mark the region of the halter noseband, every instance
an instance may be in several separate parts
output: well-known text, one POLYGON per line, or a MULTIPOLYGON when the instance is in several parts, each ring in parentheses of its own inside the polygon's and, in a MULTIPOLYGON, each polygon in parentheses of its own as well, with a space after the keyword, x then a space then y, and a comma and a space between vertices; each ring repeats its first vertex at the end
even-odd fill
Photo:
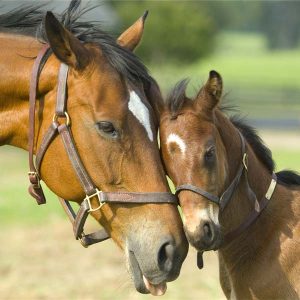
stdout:
POLYGON ((49 146, 57 135, 61 136, 65 149, 81 185, 86 195, 80 206, 77 215, 69 202, 59 197, 59 199, 73 226, 75 238, 80 240, 83 246, 86 247, 92 244, 108 239, 110 237, 104 229, 90 234, 84 234, 84 226, 89 213, 100 209, 106 203, 133 203, 137 204, 152 203, 165 203, 178 204, 177 197, 167 192, 140 193, 128 192, 104 192, 99 190, 90 177, 83 164, 76 147, 70 127, 70 118, 67 111, 67 95, 66 91, 67 87, 68 67, 64 62, 60 66, 58 77, 57 100, 55 112, 52 123, 43 138, 40 147, 36 153, 36 159, 35 164, 33 158, 35 134, 35 109, 38 80, 42 62, 51 47, 45 45, 39 53, 34 63, 30 85, 29 106, 29 131, 28 135, 29 151, 29 161, 30 171, 28 172, 30 183, 29 192, 36 200, 38 204, 45 204, 46 200, 40 182, 39 170, 44 156, 49 146), (90 200, 93 198, 97 199, 98 204, 96 208, 93 208, 90 200))
POLYGON ((176 188, 176 196, 183 190, 188 190, 198 194, 204 197, 210 201, 218 205, 221 211, 223 211, 232 198, 241 180, 243 174, 245 175, 247 190, 248 195, 251 197, 254 203, 254 209, 250 213, 245 221, 242 223, 235 229, 226 234, 220 248, 228 244, 239 235, 246 229, 255 221, 262 211, 267 205, 272 196, 276 186, 277 182, 277 178, 275 173, 272 174, 272 179, 268 189, 262 200, 259 203, 255 194, 249 185, 248 178, 246 173, 248 170, 248 158, 246 150, 246 145, 245 140, 239 130, 238 132, 241 140, 242 160, 237 171, 236 175, 231 183, 221 196, 219 197, 208 192, 198 187, 191 184, 185 184, 181 185, 176 188))

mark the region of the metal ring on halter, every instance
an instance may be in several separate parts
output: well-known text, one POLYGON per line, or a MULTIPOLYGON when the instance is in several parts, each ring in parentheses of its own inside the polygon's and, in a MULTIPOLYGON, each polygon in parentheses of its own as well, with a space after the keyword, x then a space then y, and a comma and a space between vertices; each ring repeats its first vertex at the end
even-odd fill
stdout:
POLYGON ((84 248, 88 248, 88 246, 83 240, 83 239, 85 236, 84 232, 83 232, 80 238, 79 239, 79 240, 81 244, 84 248))
POLYGON ((107 202, 101 201, 100 195, 101 191, 100 192, 97 188, 96 191, 94 194, 90 195, 86 195, 85 199, 83 200, 87 201, 87 203, 89 207, 89 212, 93 212, 98 210, 102 208, 101 207, 107 202), (90 203, 90 198, 96 197, 94 196, 97 196, 100 204, 97 208, 92 208, 91 201, 90 203))
POLYGON ((246 170, 248 171, 248 158, 247 153, 244 153, 243 158, 242 162, 243 160, 243 164, 246 170))
POLYGON ((66 120, 66 125, 69 126, 70 124, 70 118, 67 112, 64 112, 64 116, 59 116, 55 113, 53 117, 53 122, 55 122, 59 119, 57 118, 65 118, 66 120))
POLYGON ((31 182, 32 185, 35 185, 33 186, 39 188, 41 187, 40 182, 40 178, 38 172, 34 171, 29 171, 28 174, 28 176, 35 176, 36 182, 36 183, 31 182))

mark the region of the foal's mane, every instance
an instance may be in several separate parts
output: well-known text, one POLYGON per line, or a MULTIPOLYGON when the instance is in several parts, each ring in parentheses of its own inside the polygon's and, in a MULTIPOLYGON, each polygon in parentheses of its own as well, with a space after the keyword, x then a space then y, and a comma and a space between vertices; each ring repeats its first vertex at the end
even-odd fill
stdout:
MULTIPOLYGON (((234 126, 239 130, 250 145, 260 162, 266 167, 270 174, 274 172, 275 168, 275 163, 272 157, 272 153, 270 149, 265 145, 263 141, 257 133, 256 129, 246 123, 239 113, 230 117, 229 119, 234 126)), ((180 112, 185 103, 186 99, 186 90, 189 79, 183 79, 177 83, 170 93, 166 99, 165 105, 168 109, 172 116, 172 117, 176 117, 180 112)), ((278 180, 281 184, 290 185, 300 185, 300 175, 294 171, 288 170, 284 170, 276 173, 278 180)), ((230 106, 226 105, 226 106, 219 108, 223 113, 225 113, 232 110, 230 106)), ((234 108, 235 112, 236 110, 235 106, 234 108)))
MULTIPOLYGON (((123 76, 133 82, 138 81, 148 84, 152 79, 148 73, 147 69, 137 56, 130 51, 118 45, 113 37, 101 29, 99 22, 91 21, 82 21, 80 20, 82 16, 98 6, 89 6, 84 8, 80 8, 81 0, 72 0, 68 8, 61 14, 56 16, 64 26, 80 40, 83 42, 88 42, 95 43, 99 45, 104 55, 112 67, 123 76)), ((45 15, 45 11, 42 9, 45 4, 38 4, 36 5, 22 6, 0 16, 0 32, 8 32, 36 37, 42 42, 47 42, 47 40, 44 29, 43 22, 45 15)))

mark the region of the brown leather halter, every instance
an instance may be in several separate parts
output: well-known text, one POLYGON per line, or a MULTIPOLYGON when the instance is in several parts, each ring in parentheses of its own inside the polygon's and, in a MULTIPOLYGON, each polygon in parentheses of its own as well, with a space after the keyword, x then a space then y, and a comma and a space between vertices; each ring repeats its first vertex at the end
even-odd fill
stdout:
POLYGON ((59 197, 59 199, 73 226, 75 238, 80 240, 83 246, 85 247, 109 238, 108 234, 104 229, 90 234, 84 234, 84 228, 85 222, 90 212, 98 210, 106 203, 133 203, 137 204, 152 203, 169 203, 177 205, 178 201, 176 196, 166 192, 141 193, 127 192, 101 192, 91 179, 84 166, 77 150, 74 142, 70 126, 70 118, 67 112, 67 95, 66 91, 67 87, 68 67, 64 62, 60 66, 58 77, 57 100, 53 121, 43 138, 40 148, 36 151, 36 160, 35 165, 33 160, 35 137, 35 108, 38 78, 42 68, 42 63, 50 49, 49 45, 45 45, 39 53, 34 63, 30 85, 29 114, 29 131, 28 135, 29 147, 29 160, 30 172, 28 173, 30 182, 29 192, 36 200, 38 204, 45 204, 46 200, 40 183, 41 179, 39 172, 43 158, 49 146, 57 135, 61 136, 64 146, 75 172, 86 195, 80 206, 78 213, 76 214, 69 202, 59 197), (91 206, 91 198, 96 198, 99 205, 95 208, 91 206))
POLYGON ((255 194, 249 185, 247 174, 248 168, 248 163, 245 140, 241 133, 238 131, 241 141, 242 156, 242 160, 239 167, 235 177, 231 183, 221 196, 219 197, 208 192, 198 187, 191 184, 185 184, 181 185, 176 188, 176 196, 183 190, 188 190, 198 194, 206 198, 210 201, 216 204, 220 207, 220 211, 223 211, 232 198, 240 182, 243 174, 246 181, 247 188, 247 192, 254 204, 253 207, 254 207, 244 222, 242 223, 235 229, 226 234, 222 243, 219 248, 223 247, 227 245, 233 240, 237 237, 253 223, 267 205, 272 196, 276 186, 277 182, 277 178, 275 173, 272 174, 272 179, 270 184, 266 193, 259 203, 255 194))

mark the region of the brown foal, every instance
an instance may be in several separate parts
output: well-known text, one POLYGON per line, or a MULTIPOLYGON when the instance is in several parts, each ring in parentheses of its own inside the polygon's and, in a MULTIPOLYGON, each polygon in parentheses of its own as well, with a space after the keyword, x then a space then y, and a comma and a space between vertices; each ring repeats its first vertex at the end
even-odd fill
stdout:
MULTIPOLYGON (((142 192, 150 194, 154 192, 170 192, 160 158, 156 137, 157 133, 157 125, 152 108, 149 103, 155 97, 161 97, 159 90, 141 62, 132 52, 141 40, 144 25, 145 15, 122 34, 117 41, 99 29, 96 25, 77 21, 73 15, 80 15, 79 6, 80 1, 74 0, 62 18, 68 26, 67 30, 52 14, 48 12, 43 23, 46 36, 43 42, 49 44, 51 52, 41 71, 38 82, 34 152, 39 148, 52 120, 55 110, 59 68, 62 62, 69 67, 67 82, 67 109, 71 120, 70 127, 79 156, 94 184, 104 192, 142 192)), ((139 292, 157 295, 164 293, 166 289, 166 283, 177 278, 188 248, 176 204, 154 203, 107 203, 94 211, 92 215, 125 253, 135 286, 139 292)), ((36 37, 36 24, 43 21, 45 14, 38 8, 28 7, 0 16, 0 68, 0 145, 9 145, 28 150, 28 139, 29 91, 31 72, 35 58, 43 45, 36 37), (29 34, 27 29, 33 29, 29 34)), ((60 137, 55 137, 47 149, 40 168, 40 177, 55 194, 65 199, 81 203, 86 196, 75 173, 60 137)), ((93 208, 100 206, 95 196, 91 201, 93 208)), ((66 122, 58 117, 57 122, 66 122)))
POLYGON ((284 171, 274 174, 274 165, 270 150, 266 147, 253 129, 237 118, 228 118, 219 106, 222 93, 222 78, 217 72, 211 71, 208 81, 200 90, 194 100, 188 98, 185 94, 187 84, 186 80, 179 83, 172 92, 166 103, 156 102, 156 111, 160 116, 160 135, 163 160, 168 174, 176 186, 184 216, 184 228, 189 241, 200 253, 209 250, 218 250, 220 266, 220 282, 226 297, 232 299, 300 299, 300 177, 291 171, 284 171))

